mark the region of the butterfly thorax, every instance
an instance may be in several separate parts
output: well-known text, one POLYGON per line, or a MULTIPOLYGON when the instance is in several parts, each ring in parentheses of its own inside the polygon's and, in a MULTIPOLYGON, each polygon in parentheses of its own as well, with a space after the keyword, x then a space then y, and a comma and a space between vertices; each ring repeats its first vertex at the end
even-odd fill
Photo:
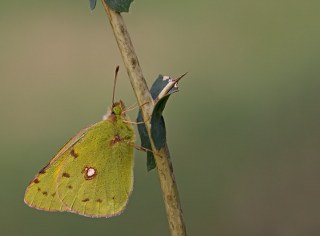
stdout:
POLYGON ((121 143, 126 146, 129 141, 131 143, 134 139, 134 135, 133 130, 128 117, 126 116, 125 107, 124 103, 120 100, 119 102, 115 102, 109 110, 109 112, 106 116, 106 121, 112 123, 112 138, 110 144, 112 146, 116 144, 121 144, 121 143))

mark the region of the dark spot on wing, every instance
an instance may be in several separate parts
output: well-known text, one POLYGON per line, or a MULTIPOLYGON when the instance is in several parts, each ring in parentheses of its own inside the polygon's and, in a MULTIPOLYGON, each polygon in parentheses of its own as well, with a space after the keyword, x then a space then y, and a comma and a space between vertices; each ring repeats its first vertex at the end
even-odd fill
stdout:
POLYGON ((64 177, 69 178, 70 176, 71 175, 65 172, 61 175, 64 177))
POLYGON ((76 153, 74 149, 73 148, 70 152, 71 156, 74 156, 72 157, 76 158, 80 155, 76 153))
POLYGON ((50 163, 49 163, 39 171, 39 174, 43 174, 46 173, 46 170, 50 163))
POLYGON ((53 197, 56 195, 56 192, 55 192, 50 195, 53 197))
POLYGON ((37 190, 40 192, 41 190, 41 188, 39 186, 37 190))
POLYGON ((100 198, 96 200, 96 202, 101 203, 102 203, 102 200, 100 198))
POLYGON ((83 202, 88 202, 89 200, 89 198, 86 198, 81 201, 83 202))
POLYGON ((115 197, 115 196, 113 196, 112 198, 114 201, 115 197))
POLYGON ((38 184, 40 182, 38 178, 37 178, 32 181, 36 184, 38 184))
POLYGON ((72 189, 74 188, 70 185, 66 186, 70 189, 72 189))
POLYGON ((119 135, 117 133, 111 141, 110 144, 113 145, 121 141, 121 139, 119 135))
POLYGON ((45 191, 41 193, 43 193, 43 195, 47 196, 49 194, 47 193, 49 192, 45 191))

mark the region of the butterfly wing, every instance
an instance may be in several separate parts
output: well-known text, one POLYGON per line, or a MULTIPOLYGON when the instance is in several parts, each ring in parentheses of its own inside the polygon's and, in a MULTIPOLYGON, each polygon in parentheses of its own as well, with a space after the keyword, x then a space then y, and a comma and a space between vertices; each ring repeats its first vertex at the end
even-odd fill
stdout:
POLYGON ((81 215, 93 217, 109 217, 120 214, 124 210, 133 187, 133 147, 128 144, 134 142, 134 135, 132 127, 128 124, 123 122, 121 118, 116 121, 112 120, 102 121, 94 125, 79 142, 75 143, 70 150, 70 154, 65 160, 60 171, 58 178, 57 192, 60 199, 66 207, 66 211, 74 212, 81 215))
POLYGON ((32 180, 27 188, 24 199, 25 203, 31 207, 43 210, 50 211, 65 211, 66 209, 64 205, 58 197, 56 189, 58 176, 63 165, 63 163, 66 159, 68 155, 68 150, 77 142, 81 139, 90 127, 89 127, 82 130, 75 136, 66 143, 63 147, 49 163, 43 168, 39 172, 32 180))

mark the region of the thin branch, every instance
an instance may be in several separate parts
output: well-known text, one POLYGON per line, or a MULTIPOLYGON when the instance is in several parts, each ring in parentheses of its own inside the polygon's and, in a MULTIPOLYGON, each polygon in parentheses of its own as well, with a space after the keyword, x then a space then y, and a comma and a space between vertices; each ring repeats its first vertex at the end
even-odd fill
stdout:
POLYGON ((130 81, 138 102, 141 107, 142 112, 151 144, 155 159, 164 201, 166 209, 169 226, 172 236, 186 236, 186 228, 183 219, 179 196, 177 186, 176 184, 169 152, 167 145, 161 149, 157 150, 151 137, 150 126, 150 118, 154 105, 154 103, 145 80, 137 57, 124 21, 121 15, 111 10, 106 4, 104 0, 102 0, 103 5, 108 16, 111 25, 129 77, 130 81))

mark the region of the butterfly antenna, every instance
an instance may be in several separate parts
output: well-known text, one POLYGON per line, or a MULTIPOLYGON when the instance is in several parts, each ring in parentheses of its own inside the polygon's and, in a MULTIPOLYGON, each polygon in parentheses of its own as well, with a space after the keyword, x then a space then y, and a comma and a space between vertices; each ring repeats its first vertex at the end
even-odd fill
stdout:
POLYGON ((118 65, 115 70, 114 83, 113 89, 112 102, 112 107, 114 104, 115 95, 116 83, 119 70, 119 65, 118 65))

